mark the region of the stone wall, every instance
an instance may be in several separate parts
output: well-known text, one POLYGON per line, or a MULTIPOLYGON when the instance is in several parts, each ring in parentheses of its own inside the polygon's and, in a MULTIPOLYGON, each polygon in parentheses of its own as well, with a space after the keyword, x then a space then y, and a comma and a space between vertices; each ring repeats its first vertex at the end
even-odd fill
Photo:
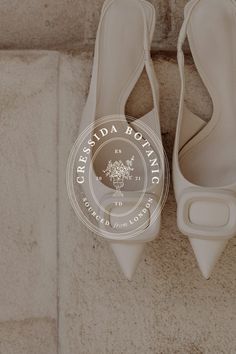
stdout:
MULTIPOLYGON (((16 0, 4 0, 0 2, 0 49, 50 49, 79 48, 92 47, 94 43, 103 0, 28 0, 24 1, 16 0)), ((159 50, 176 51, 176 41, 183 17, 183 9, 188 0, 151 0, 150 2, 155 6, 157 15, 157 21, 155 34, 153 44, 153 50, 159 50)))

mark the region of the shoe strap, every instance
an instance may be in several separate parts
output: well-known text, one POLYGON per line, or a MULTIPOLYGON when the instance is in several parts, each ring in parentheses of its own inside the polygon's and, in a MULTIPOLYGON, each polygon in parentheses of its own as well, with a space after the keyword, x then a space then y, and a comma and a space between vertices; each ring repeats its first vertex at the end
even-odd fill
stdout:
POLYGON ((154 106, 159 116, 159 87, 158 82, 156 78, 155 70, 153 64, 153 60, 152 62, 150 51, 151 53, 151 43, 150 39, 148 26, 147 24, 145 12, 140 2, 141 11, 142 10, 144 25, 144 66, 146 69, 147 74, 150 84, 152 92, 154 106))
POLYGON ((185 65, 185 58, 183 50, 183 46, 187 36, 187 28, 193 11, 195 7, 200 1, 201 0, 193 0, 188 3, 188 7, 179 35, 177 49, 177 57, 178 63, 181 82, 181 86, 180 101, 178 117, 176 132, 176 141, 177 147, 179 146, 180 132, 181 124, 183 116, 184 108, 185 86, 185 73, 184 69, 185 65))
MULTIPOLYGON (((149 30, 148 25, 146 19, 146 15, 140 0, 138 0, 138 3, 142 12, 144 27, 144 66, 146 69, 147 74, 150 84, 152 92, 153 98, 154 106, 159 115, 159 86, 157 81, 153 64, 150 53, 151 46, 150 41, 149 30)), ((92 76, 96 78, 93 81, 94 85, 90 88, 90 92, 89 94, 93 97, 95 102, 97 102, 97 85, 98 63, 99 49, 100 35, 101 31, 100 31, 102 23, 102 18, 112 2, 112 1, 105 4, 102 12, 102 16, 98 27, 95 47, 94 58, 94 62, 92 76)), ((96 103, 92 112, 95 117, 96 111, 96 103)))

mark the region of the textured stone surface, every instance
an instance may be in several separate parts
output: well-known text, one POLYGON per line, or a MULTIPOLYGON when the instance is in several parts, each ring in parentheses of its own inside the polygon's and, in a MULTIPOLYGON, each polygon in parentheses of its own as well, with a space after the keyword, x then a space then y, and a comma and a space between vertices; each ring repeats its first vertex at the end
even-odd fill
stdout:
POLYGON ((0 52, 0 107, 1 111, 0 124, 0 193, 1 197, 0 208, 0 227, 1 231, 0 244, 0 354, 21 353, 45 353, 45 348, 49 347, 47 352, 51 354, 55 353, 55 330, 57 315, 57 251, 57 230, 56 213, 57 183, 57 84, 58 53, 43 52, 0 52), (45 335, 45 341, 42 347, 36 347, 44 338, 36 338, 45 335), (32 339, 27 332, 27 327, 32 331, 32 339), (50 334, 54 333, 54 337, 49 339, 50 334), (27 319, 32 319, 32 330, 31 323, 27 319))
POLYGON ((57 330, 56 321, 51 319, 43 318, 39 319, 35 318, 33 319, 29 318, 29 319, 18 321, 8 321, 0 324, 0 354, 57 354, 57 330))
MULTIPOLYGON (((176 208, 172 191, 164 211, 161 238, 147 245, 145 256, 132 283, 125 280, 106 242, 93 236, 79 223, 68 202, 64 177, 69 151, 77 136, 80 117, 88 89, 91 69, 91 56, 86 53, 78 57, 75 53, 69 57, 63 56, 61 60, 60 93, 60 154, 59 174, 60 178, 59 239, 59 284, 60 290, 59 311, 60 315, 59 328, 60 349, 62 354, 93 353, 135 354, 140 353, 155 354, 184 353, 188 354, 215 353, 232 354, 236 353, 235 262, 236 239, 231 240, 211 279, 207 281, 202 278, 188 240, 176 230, 176 208)), ((162 122, 164 142, 170 156, 173 144, 174 132, 178 107, 179 81, 176 61, 162 57, 154 60, 160 83, 162 122)), ((188 89, 186 99, 190 107, 199 113, 204 112, 204 117, 208 118, 211 111, 210 101, 190 61, 186 68, 188 89)), ((147 96, 148 86, 144 74, 127 106, 130 112, 141 114, 152 106, 147 96)))
MULTIPOLYGON (((91 234, 79 223, 68 201, 65 180, 67 159, 72 145, 77 137, 81 114, 88 92, 92 63, 91 52, 60 54, 60 72, 58 76, 58 52, 21 52, 1 52, 0 56, 1 158, 0 192, 1 196, 0 211, 0 354, 93 354, 97 353, 132 354, 142 353, 153 354, 236 354, 235 264, 236 250, 236 239, 231 240, 211 279, 207 281, 202 278, 188 240, 177 231, 176 224, 176 207, 172 190, 164 210, 161 238, 147 245, 144 257, 132 282, 128 282, 123 276, 107 243, 91 234), (56 238, 58 232, 58 245, 56 238)), ((165 147, 171 159, 179 97, 179 78, 175 58, 159 56, 155 58, 155 67, 160 83, 161 122, 165 147)), ((186 102, 193 111, 209 119, 212 109, 210 99, 197 75, 191 60, 187 58, 186 72, 187 84, 186 102)), ((142 115, 151 108, 148 83, 144 72, 126 107, 130 114, 142 115)))
MULTIPOLYGON (((0 49, 28 49, 39 48, 43 49, 66 48, 83 48, 86 46, 93 46, 101 10, 103 0, 30 0, 23 1, 19 0, 2 0, 0 3, 0 21, 1 25, 0 38, 0 49)), ((157 19, 155 35, 153 45, 154 50, 176 50, 176 40, 181 24, 183 16, 183 8, 187 0, 151 0, 150 2, 155 6, 157 14, 157 19)))

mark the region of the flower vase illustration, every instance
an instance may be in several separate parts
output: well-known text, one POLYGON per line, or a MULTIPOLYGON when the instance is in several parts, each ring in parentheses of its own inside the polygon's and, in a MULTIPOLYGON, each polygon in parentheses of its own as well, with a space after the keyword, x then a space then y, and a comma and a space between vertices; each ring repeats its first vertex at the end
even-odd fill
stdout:
POLYGON ((132 168, 134 160, 134 155, 131 159, 126 161, 126 165, 120 160, 115 162, 109 161, 106 169, 103 171, 108 178, 113 182, 113 185, 116 190, 115 194, 114 192, 114 197, 123 197, 123 193, 121 191, 125 184, 125 180, 131 180, 132 178, 131 172, 135 169, 133 168, 132 168))

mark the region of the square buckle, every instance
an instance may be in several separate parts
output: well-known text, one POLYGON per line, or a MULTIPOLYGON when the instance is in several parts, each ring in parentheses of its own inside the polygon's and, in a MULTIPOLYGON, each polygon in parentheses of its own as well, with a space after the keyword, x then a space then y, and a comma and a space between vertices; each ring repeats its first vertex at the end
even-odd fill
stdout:
POLYGON ((206 239, 204 238, 219 239, 230 239, 236 235, 236 199, 232 192, 224 191, 203 191, 194 189, 187 189, 181 197, 178 203, 177 218, 178 227, 183 234, 192 237, 206 239))

